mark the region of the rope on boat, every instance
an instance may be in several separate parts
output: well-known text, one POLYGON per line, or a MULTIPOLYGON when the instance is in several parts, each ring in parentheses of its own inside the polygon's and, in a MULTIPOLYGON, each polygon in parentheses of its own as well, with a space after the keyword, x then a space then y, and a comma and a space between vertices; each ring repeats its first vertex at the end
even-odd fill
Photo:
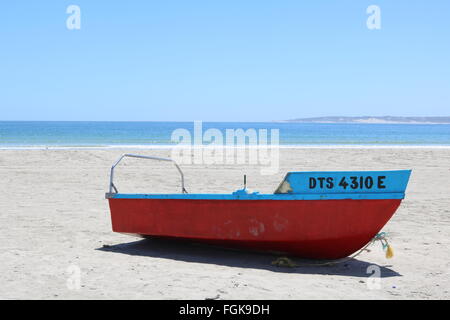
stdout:
POLYGON ((272 260, 272 265, 280 267, 290 267, 290 268, 310 266, 322 266, 333 265, 351 260, 352 259, 359 255, 369 247, 369 246, 377 241, 380 241, 382 245, 382 249, 386 251, 386 258, 388 259, 392 258, 394 254, 392 248, 389 244, 384 231, 375 235, 364 247, 354 254, 350 256, 343 258, 330 261, 322 263, 314 263, 306 264, 308 263, 297 264, 287 257, 280 257, 273 261, 272 260))

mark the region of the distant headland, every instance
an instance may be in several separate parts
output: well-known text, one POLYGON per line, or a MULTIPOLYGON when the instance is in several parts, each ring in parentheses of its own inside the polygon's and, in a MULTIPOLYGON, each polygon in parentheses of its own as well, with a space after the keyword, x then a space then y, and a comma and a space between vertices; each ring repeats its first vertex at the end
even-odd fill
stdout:
POLYGON ((450 117, 411 117, 389 116, 362 116, 358 117, 336 116, 329 116, 327 117, 322 117, 302 118, 280 121, 283 122, 308 123, 349 123, 372 124, 450 124, 450 117))

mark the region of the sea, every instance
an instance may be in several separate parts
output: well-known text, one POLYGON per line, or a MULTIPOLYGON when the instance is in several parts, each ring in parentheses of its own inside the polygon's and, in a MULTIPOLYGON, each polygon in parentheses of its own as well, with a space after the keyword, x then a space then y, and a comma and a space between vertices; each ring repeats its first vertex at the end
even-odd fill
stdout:
MULTIPOLYGON (((78 148, 107 148, 128 147, 159 148, 172 147, 180 141, 172 140, 172 136, 176 129, 181 129, 194 135, 194 122, 133 122, 71 121, 0 121, 0 149, 78 148)), ((202 135, 209 129, 216 129, 225 136, 228 130, 254 130, 258 133, 268 131, 268 144, 271 143, 271 133, 277 130, 279 137, 278 142, 281 147, 387 147, 450 147, 450 124, 400 124, 316 123, 262 122, 202 122, 201 127, 202 135)), ((203 141, 204 146, 210 142, 203 141)))

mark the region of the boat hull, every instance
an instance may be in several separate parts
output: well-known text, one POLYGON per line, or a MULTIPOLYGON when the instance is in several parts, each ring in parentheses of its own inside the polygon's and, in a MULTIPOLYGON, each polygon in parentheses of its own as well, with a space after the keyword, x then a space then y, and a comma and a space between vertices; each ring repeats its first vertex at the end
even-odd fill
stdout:
POLYGON ((113 232, 150 236, 195 240, 213 244, 267 251, 276 251, 307 258, 322 259, 335 259, 345 257, 357 251, 370 241, 390 219, 400 205, 401 199, 350 199, 328 200, 234 200, 212 199, 193 199, 109 198, 113 232))

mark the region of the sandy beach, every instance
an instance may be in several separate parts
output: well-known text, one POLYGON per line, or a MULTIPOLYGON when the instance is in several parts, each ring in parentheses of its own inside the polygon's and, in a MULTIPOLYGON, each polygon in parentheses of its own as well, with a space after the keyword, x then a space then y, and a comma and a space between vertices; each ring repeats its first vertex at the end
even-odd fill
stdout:
MULTIPOLYGON (((186 188, 193 193, 229 193, 242 187, 242 176, 247 173, 248 188, 263 193, 272 193, 287 171, 318 170, 364 170, 413 169, 406 197, 400 208, 383 230, 387 232, 395 253, 394 259, 386 259, 379 242, 353 260, 333 266, 315 267, 280 268, 270 265, 276 256, 268 254, 242 252, 187 243, 145 240, 112 232, 108 204, 104 197, 108 185, 109 167, 122 153, 129 152, 149 155, 170 156, 170 150, 91 149, 67 150, 0 150, 0 238, 0 299, 7 299, 310 299, 450 299, 450 148, 301 149, 280 149, 280 168, 277 174, 265 176, 260 174, 260 168, 247 165, 184 165, 186 188), (367 268, 372 265, 380 266, 381 281, 379 288, 369 288, 367 268), (73 270, 80 270, 80 288, 72 286, 73 270)), ((121 192, 179 192, 178 174, 170 164, 128 159, 117 171, 116 184, 121 192)))

